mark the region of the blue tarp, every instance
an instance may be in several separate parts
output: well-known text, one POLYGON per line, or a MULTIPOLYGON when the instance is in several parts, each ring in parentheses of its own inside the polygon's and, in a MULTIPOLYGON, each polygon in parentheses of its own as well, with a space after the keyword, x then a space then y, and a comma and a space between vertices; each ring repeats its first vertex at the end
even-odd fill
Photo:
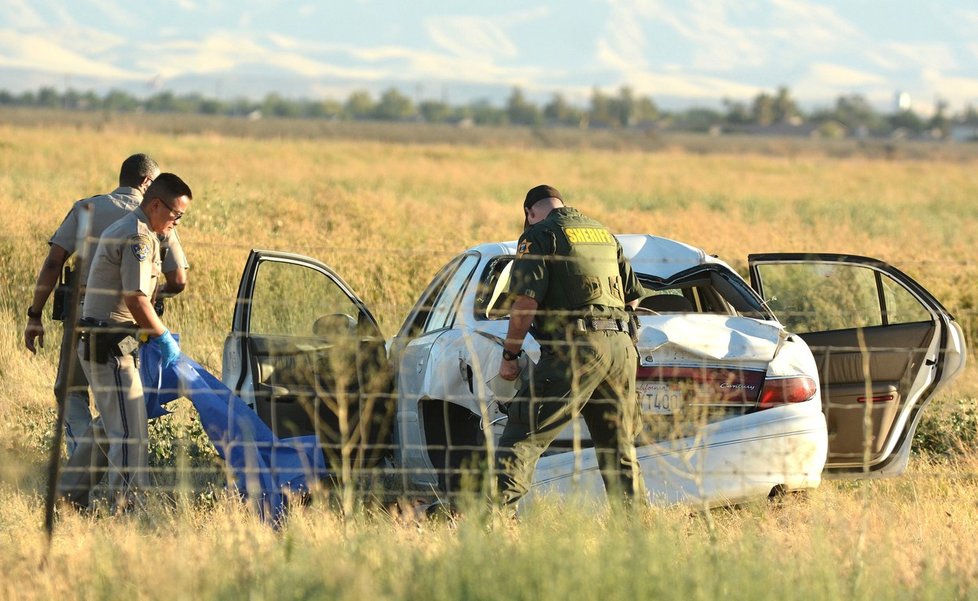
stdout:
POLYGON ((173 364, 163 371, 159 351, 154 345, 143 345, 140 351, 140 371, 147 407, 147 414, 150 419, 168 414, 165 404, 182 397, 188 398, 197 410, 204 430, 232 472, 238 488, 243 494, 259 501, 259 509, 264 517, 277 520, 284 510, 285 492, 307 490, 309 482, 325 476, 328 470, 322 450, 318 445, 315 435, 278 439, 260 417, 218 379, 184 354, 173 364))

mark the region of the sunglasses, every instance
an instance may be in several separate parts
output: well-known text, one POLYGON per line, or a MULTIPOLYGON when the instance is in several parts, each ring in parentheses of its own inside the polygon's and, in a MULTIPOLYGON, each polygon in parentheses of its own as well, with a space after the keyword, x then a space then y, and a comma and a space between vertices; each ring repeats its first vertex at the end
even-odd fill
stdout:
POLYGON ((172 206, 161 198, 157 198, 170 212, 175 225, 183 216, 184 212, 179 211, 175 210, 172 206))

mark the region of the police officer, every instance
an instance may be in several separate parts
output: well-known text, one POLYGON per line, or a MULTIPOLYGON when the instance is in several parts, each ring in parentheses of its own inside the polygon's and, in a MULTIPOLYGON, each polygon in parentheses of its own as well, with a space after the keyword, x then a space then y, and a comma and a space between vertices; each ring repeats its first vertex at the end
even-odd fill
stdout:
POLYGON ((602 476, 609 496, 641 490, 634 446, 637 411, 635 396, 637 353, 629 335, 626 305, 634 306, 645 293, 615 237, 600 223, 563 204, 559 191, 544 184, 530 189, 524 200, 525 227, 512 268, 509 292, 514 298, 499 376, 510 381, 518 376, 523 340, 529 330, 541 344, 541 357, 533 372, 532 380, 524 384, 508 408, 508 420, 496 452, 499 492, 504 503, 513 504, 529 490, 537 460, 572 418, 582 414, 592 438, 602 476))
MULTIPOLYGON (((108 462, 108 484, 117 495, 117 506, 125 507, 133 494, 148 484, 148 445, 147 418, 142 386, 134 356, 141 341, 159 345, 165 368, 180 356, 180 348, 155 311, 151 300, 161 274, 160 238, 169 234, 188 208, 192 198, 190 187, 174 174, 162 172, 148 188, 138 208, 105 229, 93 257, 87 283, 86 301, 80 326, 82 337, 78 346, 78 355, 93 389, 100 424, 93 422, 92 430, 103 430, 108 462)), ((75 505, 87 505, 91 487, 97 483, 97 477, 82 470, 90 459, 77 452, 70 460, 62 481, 62 490, 75 505)))
MULTIPOLYGON (((81 214, 90 209, 89 240, 94 241, 90 252, 95 250, 94 245, 107 227, 138 207, 145 190, 159 174, 159 168, 155 160, 145 154, 133 154, 122 163, 119 176, 119 187, 112 192, 77 201, 49 241, 49 252, 39 271, 24 333, 24 346, 34 354, 38 345, 43 348, 45 334, 42 318, 43 309, 58 281, 70 256, 80 250, 80 246, 85 240, 78 241, 78 225, 81 214)), ((88 382, 80 365, 69 370, 68 361, 75 351, 70 342, 73 336, 73 324, 64 323, 55 390, 58 403, 65 403, 65 431, 69 457, 92 419, 89 405, 88 382)), ((177 294, 185 289, 187 261, 175 231, 163 240, 166 256, 162 267, 166 282, 160 291, 164 296, 177 294)), ((87 280, 89 263, 75 266, 72 276, 84 284, 87 280)), ((55 318, 63 320, 69 312, 61 297, 55 318)))

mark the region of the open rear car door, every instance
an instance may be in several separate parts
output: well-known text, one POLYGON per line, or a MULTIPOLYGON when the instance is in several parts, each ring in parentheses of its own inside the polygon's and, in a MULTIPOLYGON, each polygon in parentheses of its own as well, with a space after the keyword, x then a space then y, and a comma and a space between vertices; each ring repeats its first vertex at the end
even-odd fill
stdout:
POLYGON ((223 381, 232 391, 250 405, 279 438, 316 434, 330 466, 345 465, 369 468, 390 450, 394 410, 390 373, 383 336, 370 311, 334 271, 315 259, 288 253, 252 250, 241 279, 230 332, 224 344, 223 381))
POLYGON ((790 332, 801 337, 810 347, 818 366, 823 410, 827 421, 829 442, 826 472, 897 475, 905 471, 914 434, 923 408, 938 389, 962 371, 967 352, 961 327, 933 296, 903 272, 875 259, 847 255, 786 253, 749 255, 750 283, 790 332))

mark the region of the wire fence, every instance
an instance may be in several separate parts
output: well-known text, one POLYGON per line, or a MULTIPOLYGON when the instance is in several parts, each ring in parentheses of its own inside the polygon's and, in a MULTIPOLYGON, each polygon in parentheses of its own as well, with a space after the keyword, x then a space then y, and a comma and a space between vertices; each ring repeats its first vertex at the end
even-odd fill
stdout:
MULTIPOLYGON (((549 402, 567 404, 568 398, 502 398, 490 384, 499 362, 473 360, 469 372, 441 370, 444 379, 453 381, 439 398, 408 398, 394 387, 390 372, 380 373, 378 365, 336 363, 337 355, 356 356, 356 350, 332 339, 315 346, 307 338, 285 352, 266 353, 254 362, 262 372, 235 391, 185 356, 177 366, 160 372, 159 359, 143 347, 141 368, 147 412, 159 425, 136 438, 101 433, 86 459, 79 461, 77 451, 64 469, 62 480, 86 480, 93 487, 107 469, 130 470, 123 480, 142 474, 143 488, 168 495, 179 489, 229 487, 255 502, 264 516, 280 518, 288 502, 325 489, 338 497, 347 511, 366 499, 383 502, 406 497, 425 504, 451 503, 470 495, 492 498, 499 465, 493 460, 508 418, 522 402, 535 409, 549 402), (142 465, 111 465, 111 447, 134 447, 149 459, 142 465), (162 408, 181 398, 189 398, 196 414, 188 414, 185 406, 172 416, 161 416, 162 408), (261 382, 261 373, 274 373, 276 378, 261 382)), ((818 487, 826 468, 858 478, 882 467, 900 473, 903 449, 917 424, 916 399, 905 397, 910 382, 825 382, 820 403, 814 384, 778 378, 772 388, 758 369, 673 368, 639 372, 639 423, 630 439, 642 479, 642 491, 651 502, 720 505, 818 487)), ((562 429, 536 466, 535 493, 582 494, 598 501, 605 493, 589 425, 577 418, 562 429)), ((908 363, 928 349, 864 347, 813 348, 813 352, 868 358, 872 353, 905 354, 908 363)), ((596 398, 590 402, 620 417, 622 403, 596 398)), ((121 488, 102 483, 96 491, 108 503, 121 488)), ((115 385, 94 394, 117 393, 115 385)), ((401 373, 410 357, 392 370, 401 373)), ((358 348, 368 340, 346 341, 358 348)))
MULTIPOLYGON (((513 399, 517 386, 505 394, 490 383, 498 371, 503 319, 490 331, 469 331, 446 344, 450 336, 423 344, 407 322, 400 343, 388 343, 379 332, 365 329, 365 316, 355 304, 347 306, 345 331, 318 325, 322 300, 334 292, 310 290, 307 280, 278 278, 267 285, 274 302, 264 309, 267 329, 242 329, 232 322, 223 352, 221 380, 185 355, 175 368, 160 372, 158 357, 140 357, 142 398, 123 400, 129 409, 146 402, 146 416, 78 435, 78 442, 89 442, 84 458, 76 449, 61 475, 87 494, 90 489, 108 499, 130 487, 170 494, 180 486, 226 486, 257 502, 263 514, 278 517, 290 495, 297 499, 323 488, 336 492, 346 510, 363 498, 416 497, 426 503, 450 503, 465 493, 493 497, 500 467, 494 458, 512 412, 532 414, 548 403, 566 403, 543 393, 513 399), (181 398, 189 399, 197 415, 184 416, 182 427, 160 407, 181 398), (181 441, 175 447, 165 439, 175 434, 181 441), (157 418, 153 427, 141 422, 157 418)), ((639 339, 638 397, 633 401, 621 389, 606 409, 620 420, 629 403, 642 412, 624 443, 641 474, 640 491, 652 502, 718 504, 817 487, 826 468, 857 477, 878 469, 901 472, 921 418, 920 407, 936 385, 924 367, 944 352, 933 340, 933 325, 907 322, 901 339, 865 339, 868 328, 855 328, 849 337, 811 341, 808 346, 819 362, 817 377, 767 377, 763 360, 747 367, 722 356, 705 366, 678 355, 662 363, 654 348, 639 339)), ((574 418, 561 431, 536 464, 535 491, 604 496, 597 444, 586 423, 574 418)), ((251 297, 196 291, 191 286, 180 303, 223 304, 249 313, 252 325, 262 322, 251 297)), ((109 386, 92 386, 97 405, 120 391, 117 359, 109 386)), ((362 254, 364 249, 345 246, 303 247, 324 255, 362 254)), ((431 250, 381 249, 396 259, 431 255, 431 250)), ((426 320, 438 312, 437 297, 414 308, 426 320)), ((27 298, 31 289, 24 279, 8 298, 27 298)), ((660 330, 681 315, 651 316, 660 330)), ((806 319, 812 308, 786 311, 788 319, 806 319)), ((918 261, 919 268, 971 263, 918 261)), ((440 335, 453 330, 451 317, 433 331, 440 335)), ((957 316, 974 324, 974 309, 957 316)), ((462 310, 458 300, 451 300, 448 314, 462 310)), ((82 354, 73 370, 90 360, 82 354)))

